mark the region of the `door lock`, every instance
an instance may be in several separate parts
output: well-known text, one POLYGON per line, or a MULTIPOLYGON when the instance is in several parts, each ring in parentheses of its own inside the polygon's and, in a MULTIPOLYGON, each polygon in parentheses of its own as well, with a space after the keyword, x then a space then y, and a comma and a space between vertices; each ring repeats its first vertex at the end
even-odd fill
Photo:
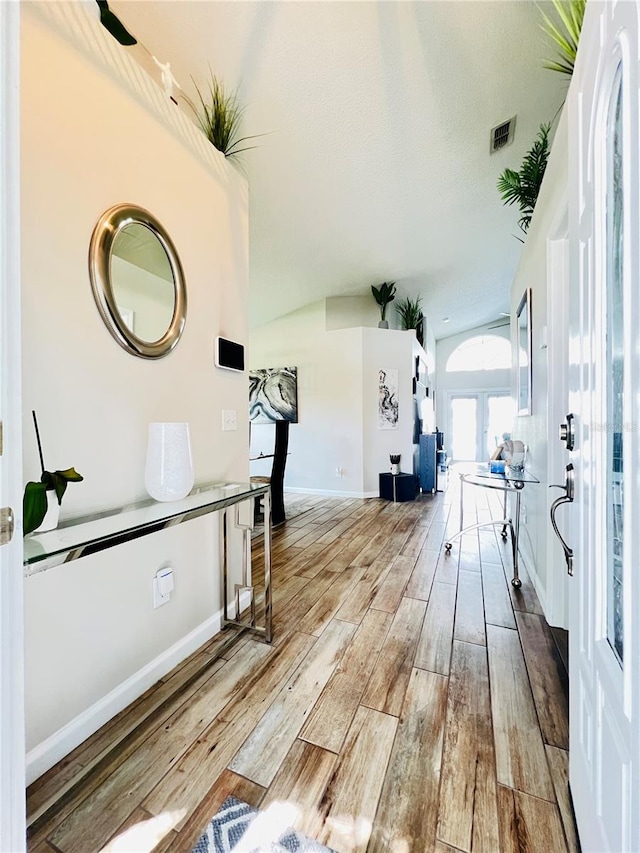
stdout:
POLYGON ((559 433, 560 440, 566 442, 566 449, 569 451, 573 451, 575 444, 575 432, 574 415, 570 413, 566 417, 566 423, 560 424, 559 433))
POLYGON ((558 528, 555 516, 558 509, 562 504, 573 502, 575 491, 575 473, 573 464, 569 463, 566 467, 566 472, 565 483, 561 485, 550 485, 549 488, 561 488, 565 493, 553 501, 550 510, 550 520, 555 533, 558 538, 563 549, 567 567, 567 571, 570 576, 573 576, 573 550, 567 544, 558 528))
POLYGON ((10 542, 13 536, 15 523, 13 511, 11 507, 5 507, 0 509, 0 546, 7 544, 10 542))

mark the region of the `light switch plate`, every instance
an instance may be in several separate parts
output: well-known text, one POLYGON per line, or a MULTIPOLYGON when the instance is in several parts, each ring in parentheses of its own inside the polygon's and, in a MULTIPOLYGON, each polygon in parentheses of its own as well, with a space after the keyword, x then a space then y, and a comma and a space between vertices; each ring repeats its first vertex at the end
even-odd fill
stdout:
POLYGON ((222 410, 222 431, 233 431, 237 430, 237 414, 235 410, 222 410))

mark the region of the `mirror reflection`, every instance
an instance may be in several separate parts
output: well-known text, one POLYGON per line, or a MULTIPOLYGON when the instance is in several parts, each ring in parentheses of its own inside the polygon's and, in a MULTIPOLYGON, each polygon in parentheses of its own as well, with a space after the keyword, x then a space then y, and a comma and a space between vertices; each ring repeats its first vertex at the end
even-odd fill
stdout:
POLYGON ((127 328, 143 341, 153 343, 162 338, 171 323, 175 306, 175 294, 173 274, 169 259, 160 241, 148 227, 140 223, 132 223, 124 226, 115 237, 112 248, 110 270, 113 293, 120 316, 127 328))

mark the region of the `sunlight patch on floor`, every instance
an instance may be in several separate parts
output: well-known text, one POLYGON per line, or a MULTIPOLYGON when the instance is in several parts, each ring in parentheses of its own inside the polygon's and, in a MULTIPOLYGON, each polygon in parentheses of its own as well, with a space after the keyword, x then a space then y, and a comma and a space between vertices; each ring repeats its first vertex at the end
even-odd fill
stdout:
POLYGON ((182 809, 164 813, 156 817, 138 823, 124 831, 101 849, 100 853, 150 853, 157 845, 186 815, 186 810, 182 809))
POLYGON ((354 851, 365 847, 371 835, 372 827, 371 821, 361 816, 354 817, 349 815, 340 815, 327 818, 326 825, 330 830, 331 836, 327 843, 334 846, 339 845, 340 851, 354 851))
POLYGON ((262 849, 260 845, 277 842, 283 833, 293 825, 299 816, 301 810, 293 803, 276 801, 258 814, 243 835, 241 841, 242 847, 233 849, 251 850, 255 848, 262 849))

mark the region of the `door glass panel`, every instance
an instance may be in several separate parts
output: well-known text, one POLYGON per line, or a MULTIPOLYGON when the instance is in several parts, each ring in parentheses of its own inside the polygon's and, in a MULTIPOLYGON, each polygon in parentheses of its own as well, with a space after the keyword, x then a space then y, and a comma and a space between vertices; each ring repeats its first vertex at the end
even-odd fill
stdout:
POLYGON ((477 397, 456 397, 451 400, 452 446, 452 453, 455 461, 476 461, 477 435, 477 397))
POLYGON ((623 577, 624 527, 623 504, 624 470, 624 376, 625 372, 624 351, 623 241, 624 233, 623 208, 623 152, 622 77, 620 67, 615 81, 607 125, 607 197, 606 201, 607 255, 607 279, 606 367, 607 421, 606 440, 607 499, 605 503, 607 515, 607 637, 621 664, 623 660, 623 577))
POLYGON ((511 434, 514 411, 513 399, 507 395, 488 395, 487 400, 486 452, 487 460, 496 448, 503 440, 504 434, 511 434))

